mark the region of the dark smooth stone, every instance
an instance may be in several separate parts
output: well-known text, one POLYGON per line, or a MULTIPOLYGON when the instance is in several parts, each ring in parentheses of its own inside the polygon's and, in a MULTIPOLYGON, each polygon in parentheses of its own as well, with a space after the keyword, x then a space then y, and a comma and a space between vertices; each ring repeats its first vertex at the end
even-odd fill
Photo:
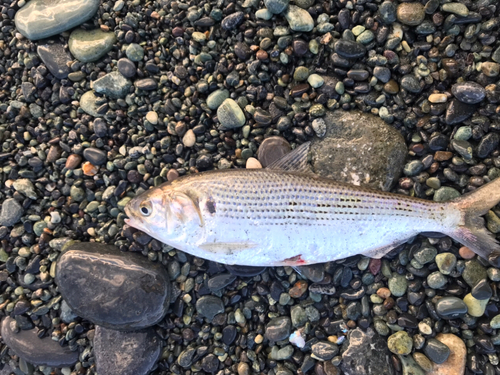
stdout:
POLYGON ((253 116, 255 121, 259 124, 262 125, 268 125, 272 122, 272 117, 270 113, 260 108, 257 108, 253 116))
POLYGON ((29 311, 31 307, 30 302, 24 299, 21 299, 17 301, 12 312, 14 316, 23 314, 29 311))
POLYGON ((438 134, 430 139, 429 144, 430 149, 434 151, 438 151, 447 149, 448 143, 448 137, 442 134, 438 134))
POLYGON ((102 150, 97 148, 91 147, 89 147, 84 150, 83 154, 84 158, 92 164, 98 166, 103 164, 107 161, 107 157, 106 153, 102 150))
POLYGON ((310 85, 307 83, 301 83, 303 84, 294 85, 290 91, 290 95, 293 97, 298 97, 305 93, 310 89, 310 85))
POLYGON ((391 78, 391 72, 389 68, 377 66, 373 70, 373 74, 377 79, 383 83, 387 83, 391 78))
POLYGON ((53 76, 59 79, 66 79, 70 71, 68 64, 73 60, 70 54, 66 50, 62 44, 58 43, 47 43, 38 45, 37 52, 41 59, 48 69, 53 76))
POLYGON ((477 150, 477 155, 481 158, 485 158, 494 150, 498 147, 500 140, 500 135, 497 133, 489 133, 483 137, 479 143, 477 150))
POLYGON ((236 327, 232 325, 225 326, 222 332, 222 341, 227 345, 231 345, 234 341, 235 340, 237 335, 237 331, 236 327))
POLYGON ((305 55, 308 51, 309 50, 308 45, 304 40, 298 39, 296 40, 294 40, 292 44, 293 50, 296 55, 299 56, 305 55))
POLYGON ((290 336, 291 328, 291 322, 290 318, 286 316, 276 318, 272 319, 267 325, 265 331, 265 337, 270 341, 275 342, 283 340, 290 336))
POLYGON ((202 17, 194 22, 194 25, 198 27, 209 27, 214 25, 215 24, 215 20, 210 17, 202 17))
POLYGON ((217 314, 224 312, 224 305, 222 300, 218 297, 210 295, 205 295, 198 299, 196 303, 196 308, 197 312, 211 322, 217 314))
POLYGON ((229 274, 225 273, 227 274, 220 274, 213 277, 208 280, 208 286, 210 290, 214 292, 219 290, 225 287, 233 282, 236 278, 236 276, 229 274))
POLYGON ((463 103, 456 99, 453 99, 449 105, 446 112, 445 120, 446 124, 451 125, 460 123, 464 121, 470 117, 476 111, 476 106, 474 105, 463 103))
POLYGON ((118 70, 124 77, 129 78, 135 76, 136 72, 136 67, 134 63, 135 62, 133 62, 127 58, 122 58, 120 59, 119 59, 117 64, 118 70))
POLYGON ((320 263, 321 264, 316 264, 297 267, 299 273, 311 281, 316 283, 321 282, 324 278, 324 265, 320 263))
POLYGON ((234 51, 237 57, 242 60, 246 60, 251 56, 252 52, 250 48, 246 43, 242 42, 237 42, 234 48, 234 51))
POLYGON ((102 119, 100 118, 98 118, 94 120, 93 127, 95 135, 102 138, 103 137, 107 136, 107 133, 108 131, 106 122, 102 119))
POLYGON ((399 316, 398 321, 398 325, 404 328, 411 328, 413 329, 418 327, 418 321, 416 317, 410 314, 406 313, 403 313, 399 316))
POLYGON ((460 299, 456 297, 442 297, 436 304, 436 312, 441 318, 448 319, 453 319, 458 318, 463 316, 467 313, 468 309, 466 304, 460 299))
POLYGON ((390 358, 390 353, 388 349, 386 341, 371 328, 364 330, 357 328, 353 330, 350 330, 347 336, 347 340, 344 346, 345 350, 342 354, 342 360, 340 367, 345 374, 367 375, 376 374, 385 374, 389 375, 394 373, 390 358))
POLYGON ((389 1, 384 1, 379 7, 379 12, 381 16, 383 21, 388 25, 389 25, 395 22, 397 18, 396 15, 396 7, 393 2, 389 1))
POLYGON ((366 53, 366 47, 359 43, 349 40, 341 39, 336 42, 334 47, 337 54, 345 58, 350 59, 355 58, 359 58, 363 57, 366 53))
POLYGON ((369 78, 369 72, 363 69, 352 69, 347 72, 347 76, 355 81, 363 81, 369 78))
POLYGON ((219 365, 220 362, 218 357, 213 354, 208 354, 210 355, 205 356, 202 361, 201 364, 202 369, 207 373, 214 373, 218 371, 219 365))
POLYGON ((262 273, 266 270, 266 267, 241 266, 239 265, 225 265, 225 268, 232 274, 236 276, 243 277, 253 277, 258 275, 262 273))
POLYGON ((134 83, 135 87, 142 90, 147 91, 155 90, 158 86, 158 83, 152 78, 143 78, 145 79, 136 80, 134 83))
POLYGON ((130 330, 139 329, 151 326, 162 320, 170 304, 171 288, 168 274, 165 268, 161 264, 149 262, 147 258, 135 253, 122 252, 114 246, 94 243, 75 243, 61 257, 57 263, 55 280, 61 294, 73 312, 78 315, 106 328, 122 330, 130 330))
POLYGON ((427 343, 424 348, 424 352, 429 359, 438 364, 445 362, 448 358, 450 354, 450 348, 444 344, 436 339, 431 338, 427 340, 427 343))
POLYGON ((260 145, 257 153, 257 157, 261 164, 264 168, 276 161, 282 158, 282 157, 290 152, 291 148, 290 144, 283 137, 277 136, 273 136, 265 139, 260 145))
POLYGON ((401 80, 400 84, 402 88, 403 88, 409 92, 414 93, 419 93, 421 90, 420 80, 412 74, 409 74, 404 76, 401 80))
POLYGON ((338 20, 340 25, 343 30, 348 29, 350 28, 351 14, 350 10, 346 8, 343 8, 339 11, 338 16, 338 20))
POLYGON ((242 22, 244 17, 244 13, 240 11, 241 12, 236 12, 229 15, 224 18, 221 22, 221 27, 225 30, 232 30, 242 22))
POLYGON ((479 335, 474 337, 474 341, 479 348, 480 346, 481 352, 488 354, 493 353, 495 353, 495 348, 491 339, 486 335, 479 335))
POLYGON ((2 321, 1 326, 1 331, 2 341, 17 355, 26 361, 35 365, 54 367, 58 368, 61 367, 72 366, 78 361, 79 355, 78 351, 70 351, 67 346, 63 347, 57 342, 52 340, 49 335, 41 339, 38 336, 38 329, 22 330, 17 333, 13 330, 17 321, 9 317, 5 317, 2 321))
POLYGON ((152 370, 159 358, 161 353, 161 340, 152 328, 128 332, 117 331, 100 326, 96 326, 93 344, 96 368, 96 372, 100 374, 117 375, 146 375, 152 370))
POLYGON ((475 104, 480 103, 484 99, 486 95, 486 91, 481 85, 477 83, 472 81, 467 81, 469 82, 458 83, 452 86, 451 91, 454 96, 460 101, 467 104, 475 104))
POLYGON ((471 293, 473 297, 479 300, 485 300, 491 298, 492 294, 492 290, 487 279, 484 279, 480 281, 472 288, 471 293))

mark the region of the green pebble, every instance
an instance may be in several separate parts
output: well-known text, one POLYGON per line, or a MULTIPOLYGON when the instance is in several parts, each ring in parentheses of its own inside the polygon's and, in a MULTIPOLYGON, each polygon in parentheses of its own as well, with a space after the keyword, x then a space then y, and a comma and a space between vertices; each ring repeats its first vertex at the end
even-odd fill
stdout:
POLYGON ((438 271, 435 271, 427 276, 427 282, 430 288, 435 289, 439 289, 443 287, 447 283, 447 279, 443 274, 438 271))
POLYGON ((457 262, 457 259, 455 255, 451 253, 441 253, 437 255, 436 256, 435 261, 437 265, 440 272, 444 275, 449 275, 455 267, 457 262))
POLYGON ((387 325, 384 321, 380 320, 375 320, 374 323, 374 327, 377 333, 381 335, 382 336, 388 336, 390 332, 390 331, 387 325))
POLYGON ((41 221, 36 222, 33 226, 33 230, 36 236, 41 236, 44 230, 47 227, 47 223, 46 222, 41 220, 41 221))
POLYGON ((469 126, 463 126, 459 128, 458 128, 454 136, 454 139, 459 140, 467 141, 468 140, 472 137, 472 128, 469 126))
POLYGON ((361 25, 358 25, 354 27, 353 26, 352 30, 351 30, 354 35, 354 36, 358 36, 366 30, 366 28, 365 27, 361 25))
POLYGON ((99 206, 99 202, 95 201, 93 201, 89 203, 86 208, 86 211, 90 213, 95 211, 97 210, 99 206))
POLYGON ((326 110, 324 106, 321 104, 314 104, 316 105, 312 105, 309 110, 309 114, 313 117, 320 117, 325 115, 326 114, 326 110))
POLYGON ((144 49, 139 45, 135 43, 132 43, 127 47, 125 52, 128 58, 132 61, 137 62, 142 60, 144 56, 144 49))
POLYGON ((209 94, 206 100, 207 105, 210 109, 214 110, 218 108, 222 103, 225 100, 229 98, 229 91, 225 89, 219 89, 209 94))
POLYGON ((318 88, 322 86, 324 83, 324 78, 317 74, 311 74, 308 78, 307 80, 310 85, 314 88, 318 88))
POLYGON ((304 81, 308 78, 309 74, 309 69, 303 66, 300 66, 296 68, 293 75, 294 80, 299 81, 304 81))
POLYGON ((339 81, 339 83, 338 81, 335 87, 335 91, 340 95, 343 95, 345 91, 345 88, 343 82, 339 81))
POLYGON ((487 273, 490 280, 495 281, 495 282, 500 281, 500 270, 496 268, 490 267, 492 268, 488 268, 487 273))
POLYGON ((460 196, 460 194, 456 189, 449 187, 441 187, 434 193, 433 200, 437 202, 448 201, 456 198, 460 196))
POLYGON ((309 51, 315 55, 319 53, 319 46, 320 46, 317 40, 316 39, 312 39, 309 43, 309 51))
POLYGON ((486 215, 487 225, 488 230, 489 230, 494 233, 499 233, 500 231, 500 219, 494 212, 490 210, 486 215))
POLYGON ((373 41, 374 37, 375 37, 374 33, 370 30, 366 30, 357 37, 356 40, 359 43, 364 44, 368 44, 373 41))
POLYGON ((394 273, 390 279, 388 281, 388 286, 391 292, 395 297, 399 297, 403 296, 406 292, 408 284, 406 279, 405 276, 394 273))
POLYGON ((279 300, 279 304, 283 306, 288 304, 291 298, 291 296, 287 293, 282 293, 280 296, 279 300))
POLYGON ((83 189, 73 185, 70 189, 70 195, 73 200, 77 202, 80 202, 84 200, 85 198, 85 193, 83 189))
POLYGON ((0 262, 4 263, 8 260, 9 256, 9 254, 5 252, 6 251, 2 248, 0 248, 0 262))
POLYGON ((487 271, 477 260, 473 259, 466 262, 465 267, 462 273, 462 277, 467 284, 472 288, 480 281, 487 277, 487 271))
POLYGON ((492 318, 492 321, 491 319, 490 324, 491 328, 496 329, 500 328, 500 314, 492 318))
POLYGON ((132 198, 130 197, 125 197, 118 201, 117 203, 117 207, 122 211, 123 211, 125 207, 132 198))
POLYGON ((439 179, 435 177, 431 177, 426 180, 427 187, 428 186, 431 188, 436 190, 440 188, 441 187, 441 183, 439 179))
POLYGON ((464 297, 463 302, 467 305, 468 309, 468 314, 471 316, 476 317, 480 317, 484 315, 485 310, 488 303, 489 299, 483 300, 479 300, 474 297, 473 297, 471 293, 469 293, 464 297))
POLYGON ((35 275, 31 274, 32 273, 28 273, 24 275, 24 282, 29 285, 30 284, 32 284, 35 280, 35 275))
POLYGON ((417 261, 423 265, 433 261, 437 254, 437 249, 431 246, 424 246, 419 249, 414 253, 414 257, 417 261))
POLYGON ((307 316, 306 312, 302 306, 298 305, 292 307, 290 313, 292 324, 295 327, 302 327, 307 321, 307 316))
POLYGON ((370 258, 369 258, 364 257, 360 259, 357 264, 358 269, 362 271, 366 270, 368 267, 370 262, 370 258))
POLYGON ((425 372, 414 359, 412 356, 408 355, 398 355, 399 360, 400 359, 402 367, 403 373, 403 375, 425 375, 425 372))
POLYGON ((399 331, 390 336, 387 341, 388 347, 391 352, 395 354, 404 355, 408 355, 411 351, 413 347, 413 342, 411 338, 406 331, 399 331))

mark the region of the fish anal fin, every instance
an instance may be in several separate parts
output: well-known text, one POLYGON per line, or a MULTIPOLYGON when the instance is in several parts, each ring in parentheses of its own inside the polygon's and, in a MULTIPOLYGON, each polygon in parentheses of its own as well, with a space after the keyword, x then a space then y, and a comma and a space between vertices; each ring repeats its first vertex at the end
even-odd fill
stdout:
POLYGON ((312 172, 308 164, 308 158, 311 142, 306 142, 296 148, 292 151, 281 158, 272 163, 266 167, 267 169, 278 170, 293 172, 312 173, 312 172))
POLYGON ((199 244, 198 247, 203 250, 211 252, 215 254, 222 254, 229 255, 241 251, 257 247, 256 243, 249 241, 235 241, 233 242, 207 242, 199 244))

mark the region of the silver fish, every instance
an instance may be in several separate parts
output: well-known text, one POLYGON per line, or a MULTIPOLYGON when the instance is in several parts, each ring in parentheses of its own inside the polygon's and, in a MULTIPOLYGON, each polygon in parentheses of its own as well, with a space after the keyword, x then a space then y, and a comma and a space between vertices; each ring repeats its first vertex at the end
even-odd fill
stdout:
POLYGON ((349 185, 316 176, 308 170, 307 159, 309 144, 305 143, 266 169, 239 169, 204 172, 186 176, 151 189, 132 199, 125 208, 128 224, 173 247, 199 257, 227 264, 254 266, 297 266, 325 262, 360 254, 377 259, 421 232, 439 232, 451 237, 485 258, 493 251, 500 251, 500 246, 491 233, 485 229, 483 215, 500 201, 500 177, 473 192, 448 202, 436 202, 349 185))

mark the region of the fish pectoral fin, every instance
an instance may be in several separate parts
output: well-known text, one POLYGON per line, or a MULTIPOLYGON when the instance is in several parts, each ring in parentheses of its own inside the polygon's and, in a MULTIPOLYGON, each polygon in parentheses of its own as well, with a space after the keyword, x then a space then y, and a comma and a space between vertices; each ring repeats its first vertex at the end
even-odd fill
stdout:
POLYGON ((365 256, 370 258, 379 259, 383 257, 386 254, 397 247, 407 242, 411 237, 409 237, 403 240, 394 242, 389 245, 387 245, 368 250, 362 253, 365 256))
POLYGON ((170 206, 171 211, 182 223, 186 223, 189 221, 195 221, 200 227, 204 225, 203 219, 200 211, 198 206, 192 198, 186 194, 178 192, 174 193, 171 199, 170 206))
POLYGON ((312 173, 312 172, 308 164, 308 158, 311 142, 307 142, 299 146, 289 153, 267 166, 266 169, 279 170, 293 172, 312 173))
POLYGON ((206 242, 198 245, 198 247, 204 250, 209 251, 216 254, 225 254, 227 255, 244 250, 251 249, 257 247, 257 244, 251 241, 235 241, 231 242, 206 242))

